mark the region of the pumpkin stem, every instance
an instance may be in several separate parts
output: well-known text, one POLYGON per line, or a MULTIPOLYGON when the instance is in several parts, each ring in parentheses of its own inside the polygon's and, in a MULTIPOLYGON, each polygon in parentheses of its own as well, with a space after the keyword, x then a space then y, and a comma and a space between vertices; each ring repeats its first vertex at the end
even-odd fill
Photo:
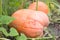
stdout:
POLYGON ((36 10, 38 10, 38 0, 36 0, 36 10))
POLYGON ((33 1, 34 3, 34 0, 33 1))

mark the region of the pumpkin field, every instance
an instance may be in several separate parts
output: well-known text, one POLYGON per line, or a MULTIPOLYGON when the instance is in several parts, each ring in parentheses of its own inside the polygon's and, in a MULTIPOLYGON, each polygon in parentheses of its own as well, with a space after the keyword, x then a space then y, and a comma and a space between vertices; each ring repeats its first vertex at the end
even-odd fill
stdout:
POLYGON ((0 40, 60 40, 60 0, 0 0, 0 40))

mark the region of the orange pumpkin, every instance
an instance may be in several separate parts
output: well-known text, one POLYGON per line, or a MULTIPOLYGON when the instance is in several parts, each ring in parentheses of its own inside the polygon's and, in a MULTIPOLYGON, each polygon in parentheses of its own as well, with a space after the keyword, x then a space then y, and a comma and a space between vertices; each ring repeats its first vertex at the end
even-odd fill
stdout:
POLYGON ((31 37, 35 37, 40 36, 40 38, 43 34, 43 26, 47 26, 49 24, 49 20, 47 15, 45 13, 38 11, 36 11, 28 9, 22 9, 17 11, 14 13, 13 13, 12 17, 14 17, 16 19, 12 22, 11 22, 10 26, 12 26, 17 29, 17 31, 25 34, 26 36, 31 37))
MULTIPOLYGON (((37 9, 38 11, 42 11, 46 14, 48 14, 49 9, 48 6, 49 5, 47 5, 43 2, 39 1, 38 4, 38 8, 37 9)), ((37 7, 36 2, 34 2, 30 4, 28 8, 34 10, 36 10, 36 5, 37 7)))
POLYGON ((23 30, 22 33, 24 33, 27 37, 32 37, 32 38, 35 38, 35 37, 42 37, 43 36, 43 26, 41 24, 37 23, 35 25, 32 22, 31 24, 27 24, 26 26, 27 26, 26 28, 23 28, 23 30), (33 26, 32 28, 30 28, 31 25, 33 26), (36 28, 36 26, 39 26, 36 28), (35 27, 33 28, 33 27, 35 27), (29 26, 29 27, 28 26, 29 26))

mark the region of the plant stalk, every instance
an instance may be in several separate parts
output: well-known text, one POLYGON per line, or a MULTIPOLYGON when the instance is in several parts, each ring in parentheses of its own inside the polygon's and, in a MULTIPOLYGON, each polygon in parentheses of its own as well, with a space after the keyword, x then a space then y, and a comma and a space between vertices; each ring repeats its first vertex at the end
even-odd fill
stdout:
POLYGON ((34 0, 33 1, 34 3, 34 0))
POLYGON ((2 0, 0 0, 0 15, 2 15, 2 0))
POLYGON ((36 0, 36 10, 38 10, 38 0, 36 0))

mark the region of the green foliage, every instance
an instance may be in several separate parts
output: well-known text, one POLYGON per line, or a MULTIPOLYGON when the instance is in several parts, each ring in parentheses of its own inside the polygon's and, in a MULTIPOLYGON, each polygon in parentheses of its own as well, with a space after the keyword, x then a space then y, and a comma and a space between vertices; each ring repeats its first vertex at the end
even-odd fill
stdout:
POLYGON ((2 0, 0 0, 0 15, 2 15, 2 0))
POLYGON ((59 12, 60 8, 60 5, 54 2, 52 3, 50 3, 50 14, 49 18, 50 16, 50 21, 53 23, 60 23, 60 10, 59 12), (51 6, 51 4, 52 4, 52 5, 51 6), (52 7, 53 6, 55 7, 52 7))
POLYGON ((27 40, 27 37, 23 34, 20 35, 22 36, 18 36, 17 35, 16 40, 27 40))
POLYGON ((2 1, 3 3, 3 7, 2 5, 3 9, 3 15, 10 15, 15 11, 17 10, 20 5, 20 0, 4 0, 2 1))
POLYGON ((11 28, 10 31, 9 36, 15 36, 19 35, 17 31, 15 30, 17 29, 11 28))
POLYGON ((26 2, 27 4, 27 0, 22 1, 24 0, 4 0, 2 1, 3 3, 3 7, 2 5, 3 9, 3 15, 12 15, 12 13, 19 9, 26 7, 24 8, 28 7, 24 5, 26 4, 27 6, 26 2), (23 7, 23 6, 24 6, 24 7, 23 7))
POLYGON ((15 36, 19 35, 17 31, 15 30, 17 29, 11 28, 9 34, 7 31, 4 27, 0 27, 0 30, 6 37, 11 36, 15 36))
POLYGON ((2 27, 0 27, 0 31, 6 36, 9 36, 9 34, 8 34, 6 29, 2 27))
POLYGON ((3 24, 7 24, 7 25, 14 20, 14 18, 6 15, 1 15, 0 18, 0 23, 3 24))

